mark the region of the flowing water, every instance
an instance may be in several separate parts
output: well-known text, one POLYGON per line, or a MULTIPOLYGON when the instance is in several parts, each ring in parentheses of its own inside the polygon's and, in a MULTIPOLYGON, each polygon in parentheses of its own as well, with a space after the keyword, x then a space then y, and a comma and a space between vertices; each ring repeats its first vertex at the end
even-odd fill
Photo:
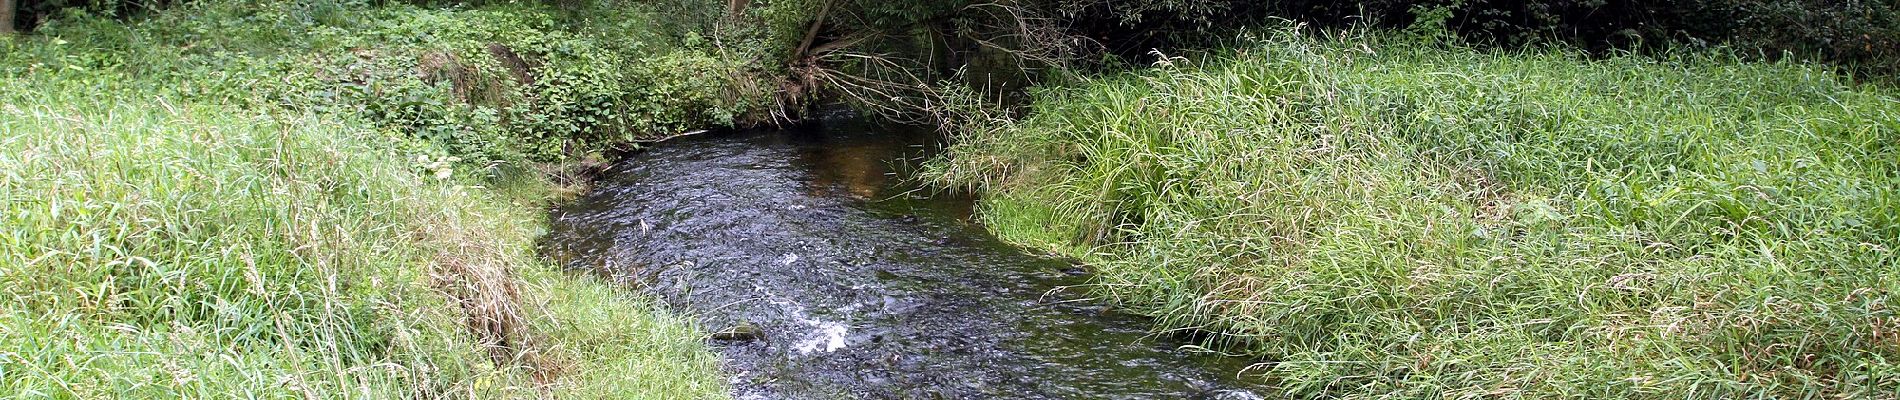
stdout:
POLYGON ((608 170, 591 193, 554 211, 545 252, 573 267, 589 269, 657 295, 675 309, 696 317, 708 330, 748 327, 710 340, 725 359, 737 399, 921 398, 1134 399, 1173 398, 1258 399, 1238 378, 1247 361, 1183 350, 1184 341, 1148 335, 1146 319, 1117 313, 1085 297, 1086 272, 1070 263, 1030 255, 994 239, 972 222, 970 199, 928 195, 902 183, 896 173, 933 150, 931 137, 842 119, 795 131, 737 133, 675 140, 634 153, 608 170))

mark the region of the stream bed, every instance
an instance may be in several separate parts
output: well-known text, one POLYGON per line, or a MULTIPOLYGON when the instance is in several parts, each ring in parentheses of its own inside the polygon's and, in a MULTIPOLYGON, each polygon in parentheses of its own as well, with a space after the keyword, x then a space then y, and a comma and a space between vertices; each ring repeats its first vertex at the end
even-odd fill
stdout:
POLYGON ((1186 340, 1149 334, 1149 320, 1119 313, 1086 296, 1087 272, 1068 262, 1025 253, 990 236, 971 218, 971 199, 919 191, 898 178, 905 165, 914 165, 936 148, 932 135, 839 118, 794 130, 715 134, 668 141, 631 154, 606 171, 589 194, 553 210, 544 253, 572 268, 591 271, 659 297, 675 311, 692 316, 717 338, 708 340, 722 356, 736 399, 767 399, 1257 399, 1257 389, 1241 378, 1248 360, 1185 350, 1186 340))

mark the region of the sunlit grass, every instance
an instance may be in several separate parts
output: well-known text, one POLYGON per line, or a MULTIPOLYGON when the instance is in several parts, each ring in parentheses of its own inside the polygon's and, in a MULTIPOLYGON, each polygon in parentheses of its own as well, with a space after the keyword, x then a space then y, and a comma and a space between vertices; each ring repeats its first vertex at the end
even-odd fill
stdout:
POLYGON ((1900 102, 1887 87, 1852 86, 1822 67, 1744 62, 1718 54, 1589 59, 1562 51, 1487 52, 1361 37, 1321 40, 1280 34, 1211 59, 1096 79, 1078 87, 1045 89, 1029 116, 967 131, 932 169, 939 183, 986 189, 982 218, 1004 238, 1086 260, 1098 268, 1098 294, 1157 318, 1161 330, 1206 329, 1210 341, 1262 357, 1260 377, 1299 397, 1613 397, 1617 398, 1900 397, 1900 322, 1891 301, 1900 290, 1900 149, 1900 102))

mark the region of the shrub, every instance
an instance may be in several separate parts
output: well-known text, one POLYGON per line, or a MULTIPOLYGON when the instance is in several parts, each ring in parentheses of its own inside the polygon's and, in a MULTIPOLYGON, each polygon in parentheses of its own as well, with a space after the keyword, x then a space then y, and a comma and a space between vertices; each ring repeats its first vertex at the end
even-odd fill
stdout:
POLYGON ((1774 59, 1785 52, 1802 59, 1834 62, 1866 71, 1889 73, 1900 67, 1900 5, 1878 1, 1772 0, 1680 0, 1658 1, 1614 0, 1549 0, 1527 1, 1467 0, 1378 0, 1362 2, 1295 1, 1265 2, 1253 11, 1335 26, 1358 24, 1386 27, 1407 27, 1438 11, 1446 13, 1447 28, 1474 42, 1507 45, 1522 45, 1561 41, 1596 50, 1617 48, 1650 50, 1672 46, 1731 45, 1747 54, 1759 51, 1774 59))
MULTIPOLYGON (((58 56, 56 63, 87 68, 121 67, 183 83, 173 90, 199 98, 227 99, 249 105, 361 113, 415 151, 462 158, 477 171, 508 163, 547 162, 624 147, 690 130, 744 123, 757 101, 743 98, 733 87, 733 64, 696 49, 679 48, 649 27, 593 21, 582 12, 505 5, 476 9, 429 9, 400 5, 373 7, 352 3, 253 3, 194 2, 123 25, 112 19, 80 17, 48 23, 36 34, 70 44, 75 52, 58 56)), ((616 10, 622 18, 646 19, 644 11, 616 10)))

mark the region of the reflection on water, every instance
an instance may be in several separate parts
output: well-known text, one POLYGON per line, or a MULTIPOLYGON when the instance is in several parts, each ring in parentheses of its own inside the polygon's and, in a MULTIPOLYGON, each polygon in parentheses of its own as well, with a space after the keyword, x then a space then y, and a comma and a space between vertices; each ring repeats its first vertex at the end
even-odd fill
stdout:
POLYGON ((1037 258, 1000 243, 970 222, 969 199, 926 196, 903 185, 895 176, 933 148, 927 135, 880 129, 846 121, 808 130, 717 135, 666 143, 632 155, 612 168, 594 192, 554 212, 546 252, 574 266, 621 277, 701 320, 711 330, 740 326, 758 328, 758 340, 717 341, 740 398, 779 399, 868 398, 1127 398, 1255 398, 1238 377, 1247 361, 1178 351, 1178 343, 1148 336, 1146 320, 1112 313, 1064 288, 1085 283, 1078 269, 1062 261, 1037 258))
POLYGON ((833 147, 822 147, 815 151, 802 152, 801 161, 813 166, 816 172, 812 180, 813 195, 825 196, 825 190, 839 189, 857 199, 869 199, 876 195, 889 184, 894 173, 887 159, 873 155, 884 155, 890 151, 875 145, 860 143, 851 143, 833 147))

